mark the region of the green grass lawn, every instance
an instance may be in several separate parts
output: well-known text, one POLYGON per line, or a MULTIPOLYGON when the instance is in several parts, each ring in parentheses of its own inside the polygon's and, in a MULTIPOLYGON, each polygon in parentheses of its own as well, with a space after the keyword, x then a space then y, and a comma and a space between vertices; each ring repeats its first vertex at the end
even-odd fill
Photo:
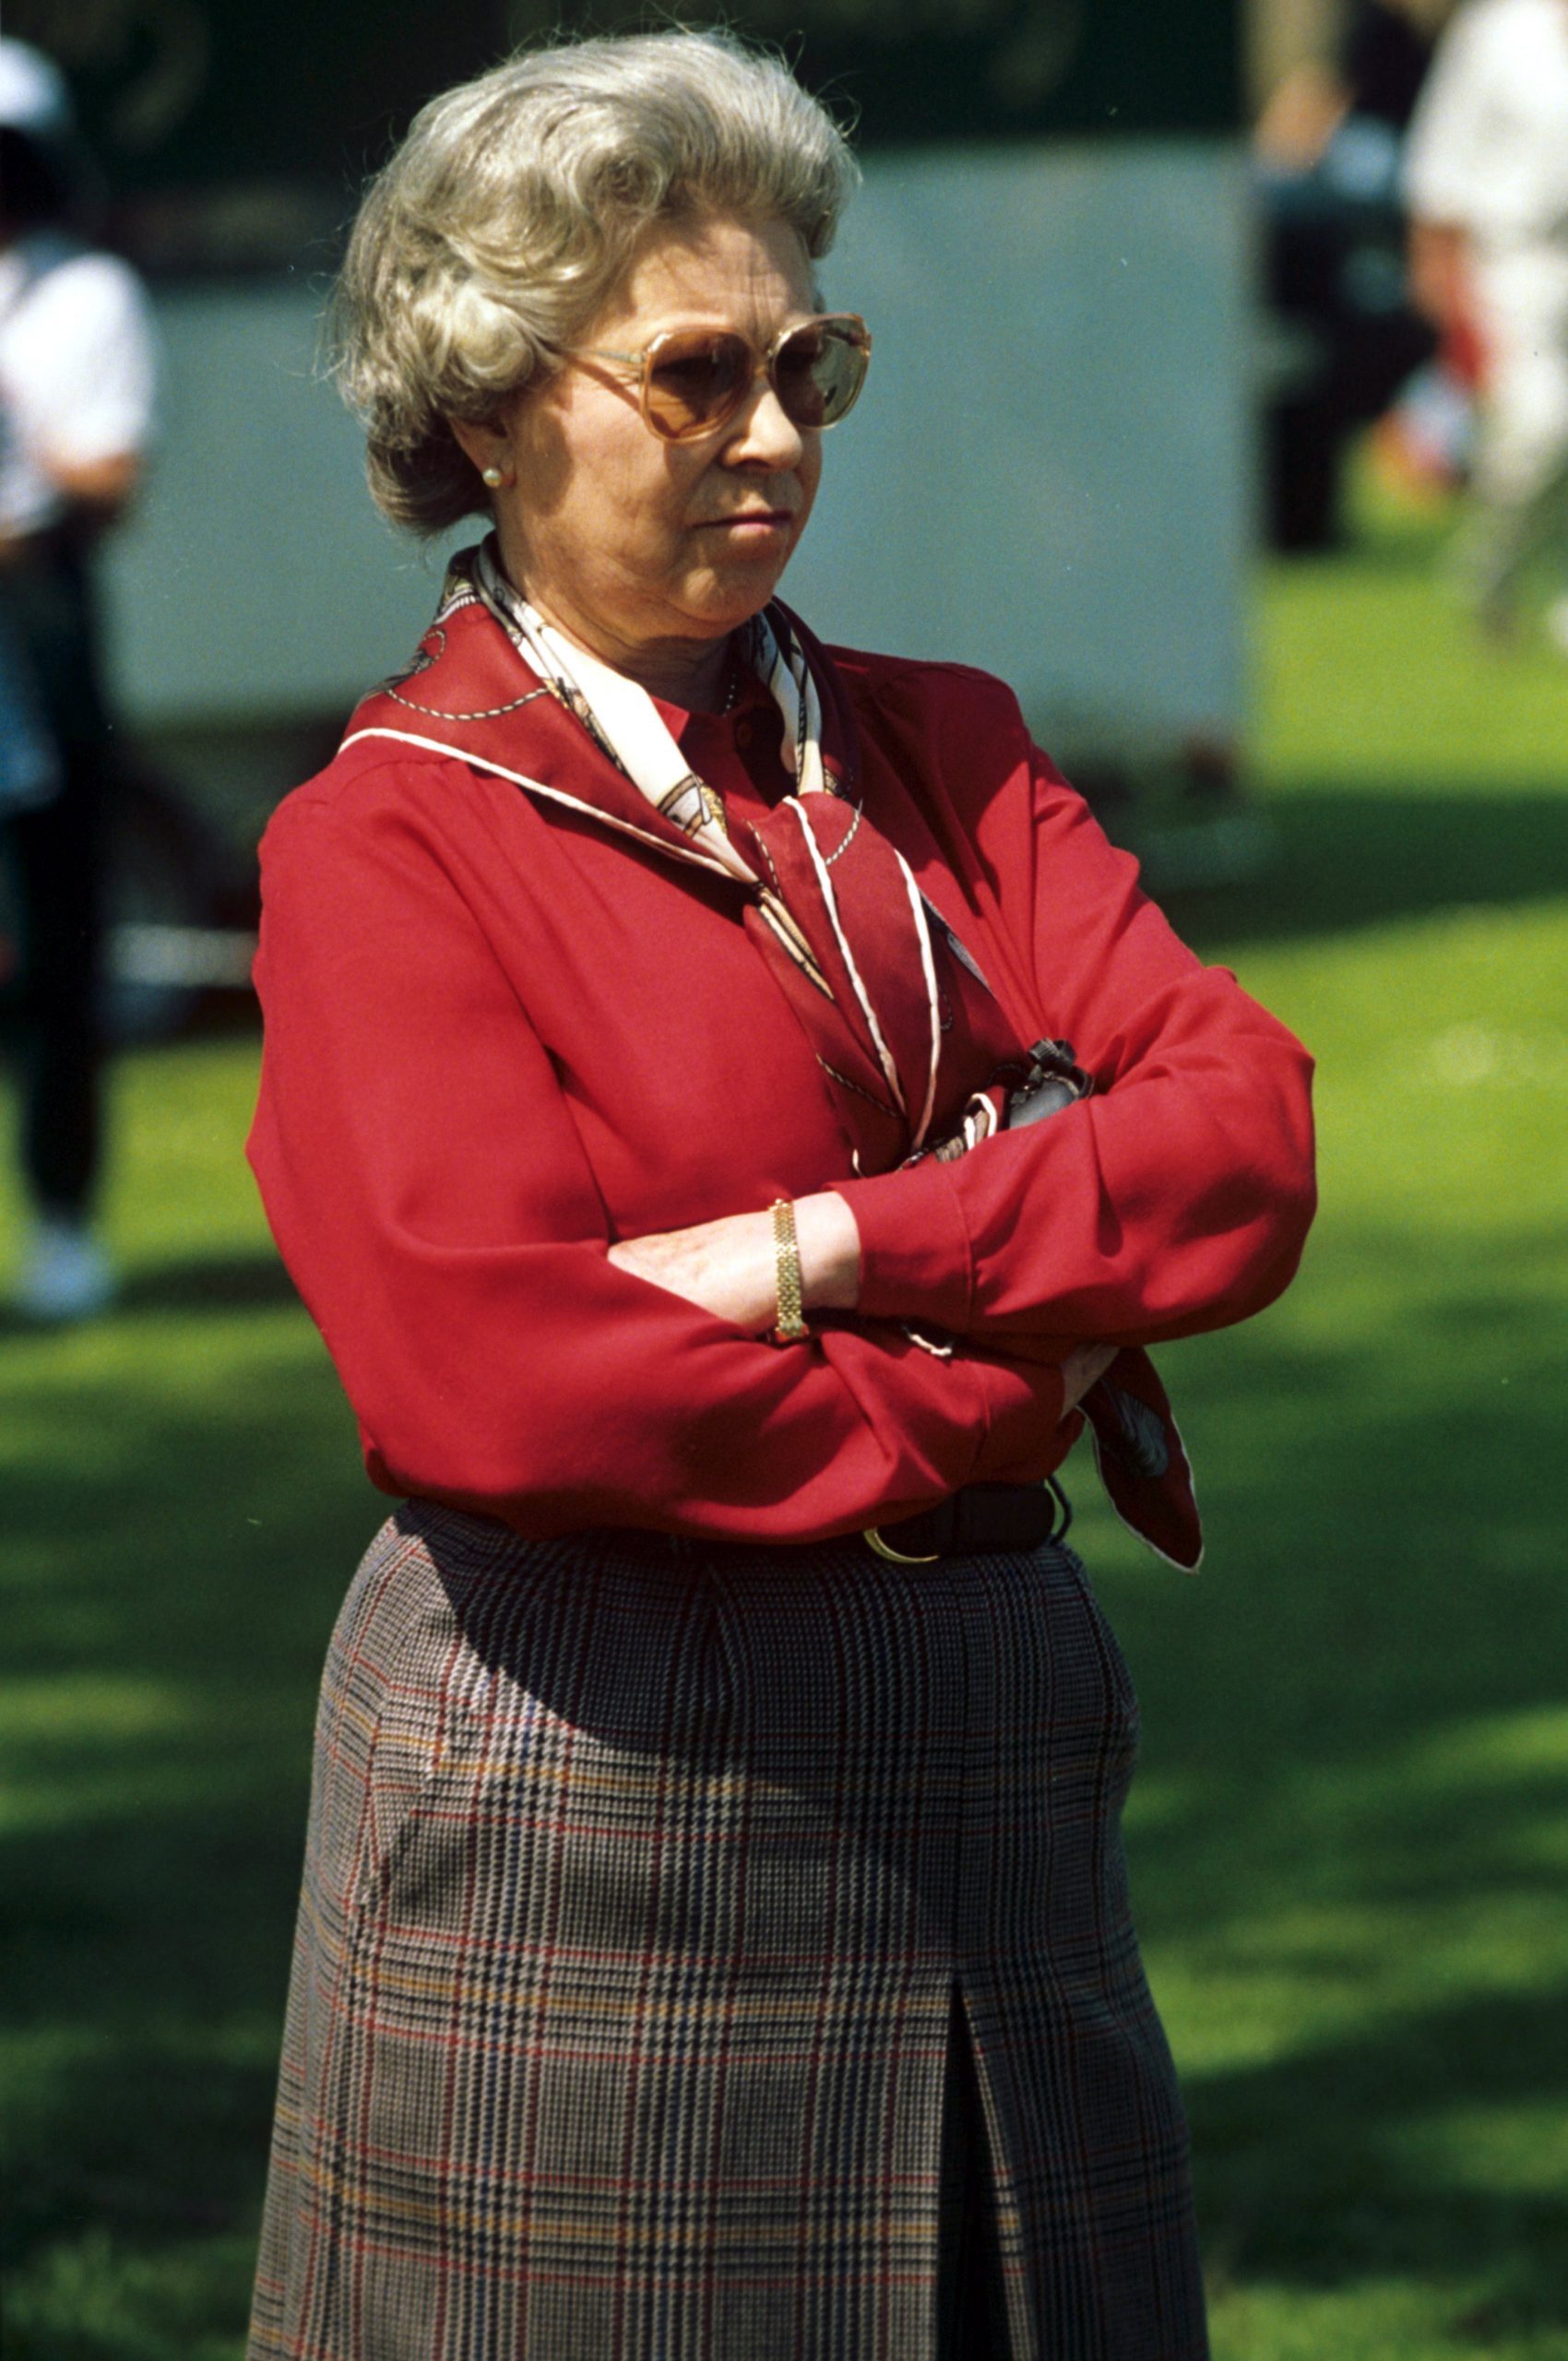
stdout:
MULTIPOLYGON (((1568 669, 1476 650, 1432 584, 1430 537, 1384 519, 1360 555, 1270 573, 1260 607, 1258 793, 1277 838, 1268 874, 1177 901, 1178 921, 1301 1030, 1320 1054, 1324 1210, 1297 1291, 1251 1328, 1166 1352, 1210 1524, 1209 1564, 1195 1584, 1159 1569, 1088 1504, 1079 1532, 1123 1635, 1146 1703, 1145 1761, 1130 1827, 1141 1924, 1194 2116, 1218 2361, 1547 2361, 1568 2347, 1568 1604, 1561 1501, 1568 1416, 1568 669)), ((63 1338, 0 1335, 0 1556, 7 1632, 0 1702, 7 2018, 0 2070, 9 2227, 8 2361, 232 2361, 240 2353, 298 1863, 316 1668, 347 1574, 378 1517, 326 1358, 276 1270, 239 1155, 255 1075, 244 1041, 140 1055, 120 1070, 112 1229, 129 1278, 123 1308, 100 1328, 63 1338)))

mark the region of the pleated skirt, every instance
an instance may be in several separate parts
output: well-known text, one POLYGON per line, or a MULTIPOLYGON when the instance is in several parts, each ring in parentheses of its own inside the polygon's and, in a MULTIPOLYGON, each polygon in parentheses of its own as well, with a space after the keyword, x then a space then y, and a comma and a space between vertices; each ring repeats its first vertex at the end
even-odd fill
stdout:
POLYGON ((1119 1819, 1135 1752, 1137 1709, 1125 1665, 1076 1558, 1063 1547, 904 1568, 879 1561, 859 1540, 771 1550, 605 1533, 533 1544, 488 1521, 412 1502, 386 1525, 359 1570, 335 1631, 323 1689, 303 1883, 249 2354, 253 2361, 943 2361, 951 2349, 950 2228, 954 2043, 966 2047, 1007 2361, 1195 2361, 1206 2352, 1182 2106, 1130 1920, 1119 1819))

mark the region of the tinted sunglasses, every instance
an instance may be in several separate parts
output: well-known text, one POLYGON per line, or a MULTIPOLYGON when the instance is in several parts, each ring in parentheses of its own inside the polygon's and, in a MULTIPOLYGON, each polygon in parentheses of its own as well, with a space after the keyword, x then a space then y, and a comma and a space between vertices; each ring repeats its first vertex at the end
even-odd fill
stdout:
POLYGON ((647 427, 662 438, 678 443, 716 431, 738 411, 759 375, 765 376, 790 422, 802 430, 821 431, 846 417, 861 390, 869 362, 872 338, 860 315, 846 314, 814 317, 783 331, 764 352, 738 332, 696 329, 665 331, 636 353, 585 348, 567 357, 615 362, 640 371, 639 408, 647 427))

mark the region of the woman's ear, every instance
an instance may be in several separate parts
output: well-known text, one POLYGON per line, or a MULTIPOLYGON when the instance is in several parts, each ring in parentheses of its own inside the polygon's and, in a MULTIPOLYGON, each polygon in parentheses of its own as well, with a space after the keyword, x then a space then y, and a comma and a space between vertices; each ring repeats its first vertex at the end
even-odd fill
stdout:
POLYGON ((492 491, 511 487, 517 481, 509 437, 504 426, 496 422, 481 423, 449 417, 447 422, 454 438, 492 491))

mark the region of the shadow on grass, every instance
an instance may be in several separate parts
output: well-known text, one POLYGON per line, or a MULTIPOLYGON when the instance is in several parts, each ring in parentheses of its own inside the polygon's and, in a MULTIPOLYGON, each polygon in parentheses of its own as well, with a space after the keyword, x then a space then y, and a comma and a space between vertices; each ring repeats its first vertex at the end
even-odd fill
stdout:
POLYGON ((128 1275, 116 1309, 127 1315, 146 1311, 226 1311, 298 1303, 297 1293, 277 1253, 268 1249, 246 1256, 204 1256, 160 1264, 128 1275))
POLYGON ((1446 2143, 1433 2143, 1428 2124, 1448 2107, 1465 2117, 1479 2106, 1562 2108, 1568 2102, 1568 2072, 1561 2040, 1566 1993, 1478 1999, 1239 2075, 1206 2075, 1187 2084, 1210 2288, 1257 2280, 1316 2292, 1404 2276, 1460 2295, 1483 2273, 1489 2291, 1479 2316, 1455 2319, 1455 2349, 1488 2349, 1498 2338, 1568 2327, 1568 2256, 1560 2191, 1546 2186, 1497 2189, 1446 2143))
POLYGON ((1199 948, 1217 940, 1271 942, 1344 932, 1454 908, 1502 907, 1568 895, 1568 797, 1562 781, 1542 780, 1538 788, 1490 794, 1392 793, 1368 781, 1310 783, 1268 801, 1265 812, 1277 841, 1270 865, 1257 876, 1232 885, 1170 891, 1162 896, 1178 930, 1199 948))
POLYGON ((1430 2144, 1429 2124, 1448 2109, 1464 2118, 1489 2107, 1522 2106, 1543 2115, 1568 2106, 1568 2056, 1562 2038, 1568 1990, 1467 1999, 1249 2071, 1189 2079, 1186 2094, 1198 2166, 1200 2206, 1213 2282, 1260 2278, 1318 2291, 1369 2278, 1415 2277, 1431 2284, 1472 2283, 1478 2267, 1492 2266, 1486 2332, 1520 2332, 1568 2325, 1568 2261, 1560 2192, 1548 2187, 1488 2188, 1485 2165, 1430 2144))
MULTIPOLYGON (((297 1293, 276 1252, 267 1250, 251 1254, 195 1256, 132 1269, 125 1277, 117 1294, 112 1316, 116 1320, 168 1311, 205 1313, 271 1308, 298 1302, 297 1293)), ((0 1339, 41 1335, 40 1323, 27 1320, 0 1304, 0 1339)))

